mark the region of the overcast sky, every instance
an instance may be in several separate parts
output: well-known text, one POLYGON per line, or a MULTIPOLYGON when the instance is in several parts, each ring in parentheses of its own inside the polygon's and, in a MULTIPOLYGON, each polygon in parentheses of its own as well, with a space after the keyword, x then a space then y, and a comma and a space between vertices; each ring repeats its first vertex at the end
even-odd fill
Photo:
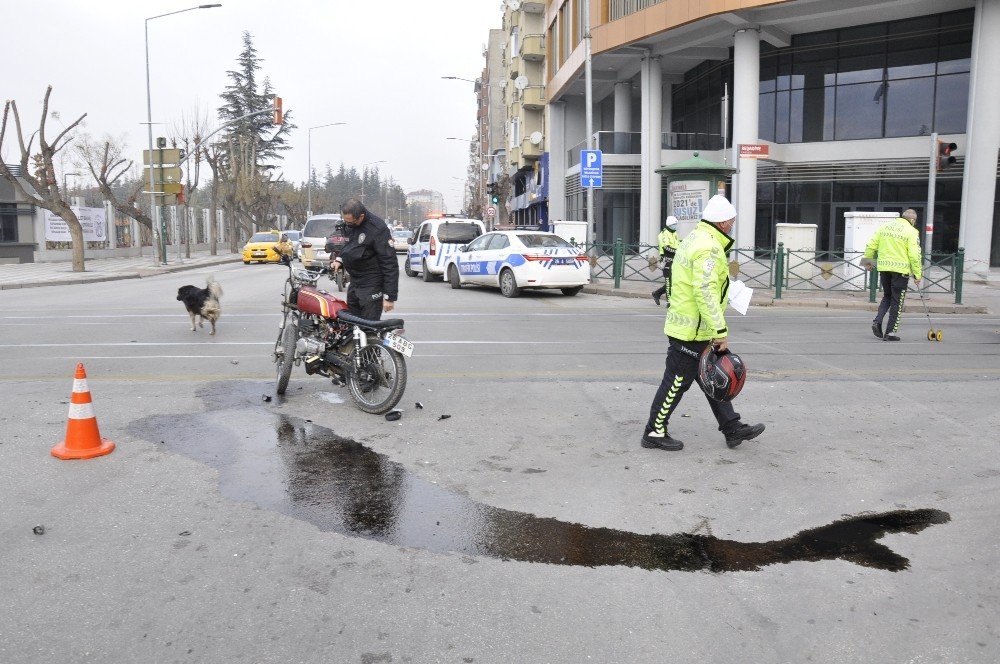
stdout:
MULTIPOLYGON (((214 125, 227 70, 235 69, 243 31, 250 31, 266 74, 299 128, 292 135, 283 166, 286 181, 304 182, 308 173, 307 127, 339 121, 348 125, 312 130, 312 164, 319 171, 327 162, 360 168, 367 162, 386 160, 377 166, 408 191, 425 188, 442 191, 450 211, 460 210, 463 184, 467 165, 468 143, 444 140, 451 136, 471 138, 475 131, 475 100, 471 83, 440 79, 449 75, 475 79, 484 67, 482 53, 489 29, 501 27, 501 0, 221 0, 222 7, 196 10, 148 22, 153 120, 170 126, 199 109, 214 125)), ((106 134, 125 137, 132 157, 138 160, 147 144, 144 18, 196 6, 199 0, 0 0, 3 31, 0 48, 4 64, 0 71, 0 100, 16 99, 25 126, 36 128, 46 85, 54 86, 49 106, 67 123, 87 112, 85 131, 98 139, 106 134)), ((5 143, 2 156, 7 162, 20 160, 16 146, 5 143)))

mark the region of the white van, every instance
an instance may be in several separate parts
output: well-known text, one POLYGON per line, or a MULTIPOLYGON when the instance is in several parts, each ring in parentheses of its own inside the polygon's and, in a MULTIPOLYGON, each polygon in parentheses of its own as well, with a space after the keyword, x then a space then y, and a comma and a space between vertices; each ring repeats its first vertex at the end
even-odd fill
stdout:
POLYGON ((302 230, 299 246, 298 256, 304 267, 328 267, 330 258, 325 247, 330 236, 342 234, 337 229, 343 225, 343 220, 341 214, 322 214, 309 217, 302 230))
POLYGON ((453 215, 442 215, 441 217, 425 219, 411 239, 404 268, 406 276, 414 277, 420 274, 424 281, 438 280, 443 276, 448 257, 456 252, 459 247, 465 245, 486 232, 482 221, 453 215))

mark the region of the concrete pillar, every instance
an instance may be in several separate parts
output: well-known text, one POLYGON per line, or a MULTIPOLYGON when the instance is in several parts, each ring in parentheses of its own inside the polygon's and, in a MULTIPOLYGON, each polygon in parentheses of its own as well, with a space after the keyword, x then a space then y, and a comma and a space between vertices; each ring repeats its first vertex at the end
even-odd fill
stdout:
POLYGON ((965 159, 959 237, 959 246, 965 249, 965 270, 985 279, 989 271, 998 149, 1000 151, 1000 79, 992 68, 1000 61, 1000 41, 996 37, 1000 32, 1000 0, 977 0, 976 4, 973 34, 965 159))
MULTIPOLYGON (((752 27, 736 31, 734 41, 734 71, 733 120, 733 146, 756 143, 758 138, 759 84, 760 60, 759 31, 752 27)), ((755 246, 755 229, 757 166, 755 159, 738 159, 739 174, 734 176, 734 201, 738 214, 735 230, 735 248, 751 248, 755 246)))
POLYGON ((641 189, 639 231, 639 242, 655 245, 661 224, 661 196, 662 178, 655 170, 661 166, 662 100, 662 73, 659 57, 645 57, 642 63, 641 72, 641 189))
POLYGON ((567 151, 565 125, 566 104, 562 102, 552 102, 547 105, 548 119, 549 175, 548 207, 550 224, 552 220, 566 220, 565 182, 567 166, 567 151))
POLYGON ((614 119, 613 130, 616 132, 628 132, 632 131, 631 127, 632 105, 632 90, 631 83, 627 81, 617 82, 614 87, 614 119))

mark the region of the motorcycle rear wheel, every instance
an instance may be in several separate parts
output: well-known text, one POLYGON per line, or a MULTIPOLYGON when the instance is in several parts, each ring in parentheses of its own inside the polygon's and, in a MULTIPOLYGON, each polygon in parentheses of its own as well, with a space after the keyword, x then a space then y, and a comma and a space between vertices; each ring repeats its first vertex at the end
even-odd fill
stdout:
POLYGON ((277 379, 276 394, 281 395, 285 394, 294 362, 295 347, 298 335, 297 320, 294 316, 290 316, 286 321, 281 337, 281 348, 276 353, 277 379))
MULTIPOLYGON (((361 366, 350 374, 347 383, 351 397, 359 409, 367 413, 382 414, 392 409, 400 400, 405 390, 407 379, 407 370, 404 356, 396 351, 376 343, 372 343, 361 349, 361 366)), ((370 340, 377 341, 373 335, 370 340)))

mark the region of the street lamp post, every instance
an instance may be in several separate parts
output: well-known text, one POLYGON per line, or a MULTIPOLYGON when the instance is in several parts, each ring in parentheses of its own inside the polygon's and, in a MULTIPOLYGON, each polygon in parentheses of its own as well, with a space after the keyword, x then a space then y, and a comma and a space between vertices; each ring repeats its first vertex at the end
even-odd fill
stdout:
POLYGON ((163 264, 167 264, 165 221, 161 218, 160 209, 156 197, 156 174, 154 166, 152 131, 151 102, 150 67, 148 29, 149 21, 159 18, 194 10, 221 7, 221 4, 205 4, 146 18, 145 23, 146 88, 147 96, 147 117, 149 164, 150 202, 153 222, 159 221, 160 231, 160 238, 161 260, 163 264))
POLYGON ((361 202, 364 203, 364 190, 366 170, 367 166, 382 163, 387 163, 386 160, 378 160, 363 164, 362 169, 361 180, 362 178, 361 202))
POLYGON ((311 130, 321 128, 348 124, 344 122, 338 122, 310 127, 308 129, 308 159, 309 163, 307 193, 307 217, 312 216, 311 195, 312 171, 311 150, 311 130))

